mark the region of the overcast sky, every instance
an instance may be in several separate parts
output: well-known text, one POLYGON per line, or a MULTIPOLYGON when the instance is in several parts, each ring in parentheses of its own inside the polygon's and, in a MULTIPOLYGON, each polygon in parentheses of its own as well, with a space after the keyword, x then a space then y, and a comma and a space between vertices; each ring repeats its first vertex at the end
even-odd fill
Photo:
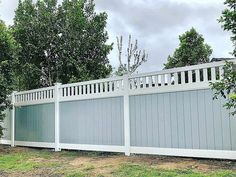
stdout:
MULTIPOLYGON (((223 4, 224 0, 95 0, 97 11, 105 11, 108 15, 108 21, 107 30, 110 38, 108 42, 115 42, 114 48, 109 56, 112 66, 118 66, 116 40, 116 36, 123 35, 126 40, 127 40, 129 34, 138 39, 139 43, 140 49, 146 49, 149 55, 148 61, 141 67, 140 71, 142 72, 159 70, 163 68, 163 63, 165 63, 168 55, 172 55, 179 42, 178 36, 188 30, 192 27, 196 28, 198 32, 204 36, 205 40, 213 49, 213 53, 211 57, 233 57, 228 53, 233 50, 231 41, 230 40, 230 33, 223 31, 220 25, 217 21, 222 11, 225 7, 223 4)), ((0 0, 0 18, 5 21, 9 25, 13 23, 14 11, 18 5, 18 0, 0 0)), ((127 43, 124 43, 124 47, 128 44, 127 43)))

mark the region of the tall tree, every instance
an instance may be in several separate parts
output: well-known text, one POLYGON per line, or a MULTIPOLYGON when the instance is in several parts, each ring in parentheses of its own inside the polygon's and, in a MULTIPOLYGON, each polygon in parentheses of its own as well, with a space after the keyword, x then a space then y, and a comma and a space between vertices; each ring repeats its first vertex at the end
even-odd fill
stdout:
POLYGON ((234 48, 233 53, 233 54, 236 58, 236 1, 234 0, 227 0, 223 3, 229 7, 223 11, 222 14, 222 15, 219 20, 222 24, 223 29, 228 31, 232 32, 232 36, 231 39, 233 43, 234 48))
POLYGON ((180 67, 202 63, 206 63, 209 62, 209 58, 212 53, 212 49, 211 48, 208 44, 204 43, 204 39, 202 35, 197 32, 194 28, 191 28, 190 30, 179 36, 179 40, 180 42, 179 46, 175 51, 173 55, 174 56, 168 56, 168 60, 166 64, 164 64, 165 69, 173 68, 176 67, 180 67))
POLYGON ((93 79, 103 78, 110 74, 111 68, 107 57, 113 46, 106 44, 108 38, 108 34, 105 30, 107 17, 106 13, 95 13, 95 5, 93 0, 64 0, 61 5, 58 5, 57 0, 39 0, 35 3, 31 0, 25 0, 23 1, 19 1, 19 3, 14 20, 14 35, 17 41, 22 46, 22 50, 19 56, 19 67, 18 71, 19 89, 31 89, 46 86, 50 86, 57 82, 67 83, 93 79))
POLYGON ((10 103, 7 97, 7 95, 11 93, 13 89, 13 71, 12 71, 14 59, 16 57, 16 53, 18 45, 17 45, 15 40, 14 40, 10 30, 5 26, 4 22, 0 20, 0 138, 3 134, 3 128, 1 125, 5 116, 4 111, 8 108, 10 107, 10 103))
POLYGON ((140 50, 138 46, 138 41, 136 38, 135 43, 132 43, 132 39, 131 35, 129 35, 128 46, 126 51, 127 51, 126 55, 127 59, 125 63, 124 64, 122 59, 123 49, 123 36, 117 37, 117 41, 118 55, 119 65, 118 69, 115 73, 116 75, 121 76, 125 74, 133 74, 142 64, 143 63, 147 61, 148 55, 145 50, 140 50))

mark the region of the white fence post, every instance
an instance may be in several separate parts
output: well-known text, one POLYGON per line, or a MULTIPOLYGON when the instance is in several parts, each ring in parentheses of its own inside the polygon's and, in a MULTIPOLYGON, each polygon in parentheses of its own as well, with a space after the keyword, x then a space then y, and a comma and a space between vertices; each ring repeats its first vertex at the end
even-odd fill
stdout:
POLYGON ((12 111, 11 118, 11 146, 14 147, 15 145, 15 97, 16 91, 13 91, 13 93, 11 95, 12 111))
POLYGON ((60 136, 59 138, 60 132, 60 124, 59 120, 60 108, 59 104, 60 94, 60 89, 59 91, 61 84, 62 83, 55 83, 55 91, 54 95, 55 103, 54 101, 55 107, 55 151, 60 151, 59 144, 60 136))
POLYGON ((124 132, 125 148, 125 155, 129 156, 130 154, 130 121, 129 104, 129 75, 124 75, 124 132))

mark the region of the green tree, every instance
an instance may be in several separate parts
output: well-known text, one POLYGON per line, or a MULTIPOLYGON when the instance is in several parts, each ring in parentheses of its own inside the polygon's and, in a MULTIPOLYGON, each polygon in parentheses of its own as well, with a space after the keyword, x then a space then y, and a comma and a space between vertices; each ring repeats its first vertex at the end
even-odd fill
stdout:
POLYGON ((226 99, 228 99, 227 100, 224 106, 228 109, 232 111, 232 115, 235 115, 236 113, 236 65, 232 62, 226 62, 225 66, 224 67, 224 73, 222 79, 219 81, 211 84, 212 89, 215 91, 214 96, 213 98, 216 99, 220 96, 226 99))
POLYGON ((19 89, 31 89, 46 86, 50 86, 56 82, 67 83, 93 79, 97 79, 106 77, 111 73, 112 69, 109 63, 107 56, 112 49, 112 45, 106 44, 108 38, 108 34, 105 30, 107 17, 107 13, 95 13, 95 3, 91 0, 64 0, 61 5, 58 5, 57 0, 39 0, 35 3, 31 0, 25 0, 23 1, 19 1, 19 3, 14 20, 14 37, 21 46, 22 50, 19 55, 19 66, 17 72, 19 89))
POLYGON ((0 138, 3 134, 3 128, 1 125, 5 116, 4 111, 8 108, 10 107, 10 103, 7 97, 12 91, 13 89, 13 73, 12 69, 13 67, 14 59, 16 56, 17 46, 16 42, 13 37, 10 30, 7 28, 3 21, 0 20, 0 138))
POLYGON ((168 56, 167 62, 168 63, 164 64, 164 68, 167 69, 176 67, 180 67, 192 65, 209 62, 209 58, 212 53, 212 49, 211 48, 208 44, 204 43, 204 39, 202 35, 198 33, 197 32, 194 28, 191 29, 178 37, 180 42, 179 46, 175 51, 173 55, 174 56, 168 56))
MULTIPOLYGON (((216 99, 220 96, 226 99, 227 99, 226 104, 224 105, 227 109, 231 110, 233 115, 235 115, 236 113, 236 64, 232 62, 226 62, 225 66, 224 67, 224 72, 223 79, 218 82, 214 83, 211 83, 211 88, 215 91, 214 98, 216 99)), ((219 22, 222 23, 222 26, 224 30, 231 31, 232 35, 231 39, 233 43, 234 49, 232 53, 235 57, 236 55, 236 1, 234 0, 227 0, 223 3, 229 7, 222 12, 222 16, 220 17, 219 22)))
POLYGON ((222 16, 220 17, 219 22, 223 24, 222 25, 223 29, 228 31, 232 32, 232 36, 231 39, 233 43, 234 48, 233 53, 234 56, 236 56, 236 1, 234 0, 227 0, 223 3, 229 7, 222 12, 222 16))

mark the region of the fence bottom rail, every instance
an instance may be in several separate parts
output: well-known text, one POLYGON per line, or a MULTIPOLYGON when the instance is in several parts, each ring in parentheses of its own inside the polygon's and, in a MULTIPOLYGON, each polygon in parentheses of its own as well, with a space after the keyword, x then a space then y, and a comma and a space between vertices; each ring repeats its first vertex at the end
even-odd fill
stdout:
MULTIPOLYGON (((236 151, 230 150, 215 150, 195 149, 173 148, 169 148, 147 147, 141 147, 131 146, 129 150, 130 154, 140 154, 155 155, 174 156, 185 157, 206 158, 219 159, 223 159, 236 160, 236 151)), ((124 153, 126 152, 126 147, 124 146, 108 145, 103 145, 81 144, 74 144, 60 143, 59 146, 60 149, 74 150, 91 151, 113 152, 117 152, 124 153)), ((41 142, 18 141, 15 141, 15 146, 33 147, 46 148, 50 148, 54 149, 55 147, 55 143, 41 142)), ((9 145, 11 145, 11 140, 6 140, 2 139, 1 141, 0 139, 0 144, 9 145)))

